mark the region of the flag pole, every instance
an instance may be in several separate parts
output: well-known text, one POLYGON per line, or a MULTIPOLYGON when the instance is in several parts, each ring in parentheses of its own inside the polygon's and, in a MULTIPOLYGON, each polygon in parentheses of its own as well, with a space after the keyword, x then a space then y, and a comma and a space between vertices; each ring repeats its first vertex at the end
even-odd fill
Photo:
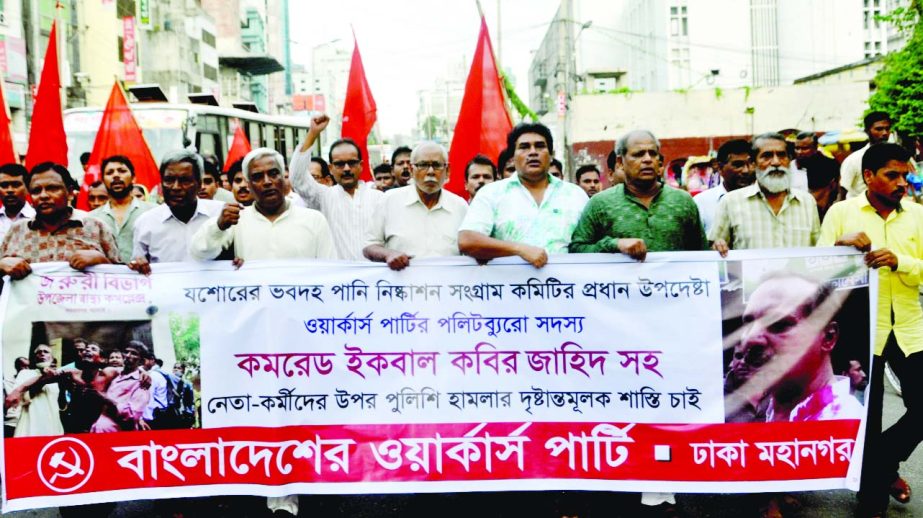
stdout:
MULTIPOLYGON (((502 96, 504 101, 504 106, 512 121, 512 102, 506 88, 506 76, 497 57, 492 44, 490 47, 491 53, 498 75, 500 83, 502 96)), ((480 17, 486 25, 486 18, 480 0, 475 0, 476 6, 480 17)), ((498 33, 498 38, 500 37, 498 33)))

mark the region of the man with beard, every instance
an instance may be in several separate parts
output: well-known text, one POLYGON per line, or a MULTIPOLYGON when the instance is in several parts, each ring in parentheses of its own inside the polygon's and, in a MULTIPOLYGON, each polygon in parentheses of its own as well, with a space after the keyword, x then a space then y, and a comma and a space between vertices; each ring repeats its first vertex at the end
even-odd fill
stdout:
MULTIPOLYGON (((336 185, 332 187, 321 185, 308 173, 309 153, 313 144, 329 123, 328 115, 319 115, 314 117, 304 141, 294 153, 290 168, 293 187, 304 200, 307 207, 318 210, 325 216, 330 227, 338 258, 348 260, 359 261, 364 260, 365 235, 372 223, 372 216, 384 194, 360 181, 364 160, 357 144, 348 138, 332 142, 329 152, 331 169, 336 185)), ((400 183, 401 169, 395 166, 395 179, 400 183)), ((395 157, 401 163, 404 159, 397 153, 395 157)), ((408 148, 406 161, 410 162, 410 152, 408 148)))
POLYGON ((0 198, 3 204, 3 209, 0 213, 0 241, 16 221, 32 219, 35 215, 35 210, 27 202, 27 189, 25 183, 26 169, 18 164, 6 164, 0 167, 0 198))
POLYGON ((466 166, 465 173, 465 188, 469 196, 469 200, 473 199, 478 191, 484 186, 497 180, 497 171, 496 167, 490 159, 484 155, 478 154, 473 157, 466 166))
POLYGON ((714 225, 709 232, 709 240, 713 242, 713 248, 723 256, 731 249, 778 248, 814 246, 820 231, 820 222, 814 198, 807 192, 791 188, 790 158, 787 143, 782 135, 775 133, 767 133, 755 137, 751 144, 756 173, 756 183, 729 193, 718 204, 714 225))
POLYGON ((507 136, 507 148, 514 151, 512 162, 517 170, 513 176, 487 185, 475 197, 459 230, 458 243, 460 252, 483 262, 499 257, 518 256, 538 269, 548 262, 548 254, 567 253, 573 231, 588 200, 586 194, 577 186, 551 176, 548 171, 553 151, 553 139, 549 129, 540 123, 520 123, 507 136))
POLYGON ((102 180, 108 192, 110 199, 106 204, 90 212, 89 216, 102 221, 109 229, 115 237, 118 245, 120 259, 122 263, 128 263, 131 259, 134 224, 141 215, 156 206, 131 196, 135 171, 130 159, 121 155, 114 155, 104 159, 101 166, 102 172, 102 180))
POLYGON ((69 263, 72 268, 82 270, 93 265, 119 262, 119 254, 115 239, 102 222, 91 218, 81 220, 73 217, 73 210, 68 204, 68 192, 64 178, 69 172, 61 165, 45 162, 34 167, 26 178, 26 183, 33 201, 36 214, 33 220, 20 220, 13 224, 0 245, 0 274, 9 275, 14 279, 21 279, 31 273, 30 263, 63 261, 69 263))
POLYGON ((923 207, 906 198, 908 175, 914 172, 910 153, 896 144, 883 143, 870 146, 862 158, 863 177, 868 189, 863 194, 832 205, 826 216, 817 246, 852 246, 866 253, 865 261, 868 267, 878 269, 878 309, 865 441, 865 453, 859 494, 860 516, 885 516, 890 495, 901 503, 910 502, 911 487, 897 474, 900 463, 907 460, 923 438, 923 430, 920 426, 923 391, 923 379, 919 374, 923 368, 923 312, 919 299, 920 272, 923 265, 923 207), (889 428, 882 433, 883 374, 886 361, 900 380, 906 412, 889 428))
POLYGON ((752 184, 754 180, 752 162, 750 154, 751 146, 748 141, 741 139, 733 139, 722 144, 718 149, 717 158, 721 183, 694 196, 694 200, 698 208, 705 232, 709 231, 713 223, 718 203, 728 193, 752 184))
POLYGON ((168 154, 162 159, 160 167, 161 187, 165 203, 141 215, 135 224, 132 257, 128 267, 143 274, 150 274, 150 263, 189 261, 193 260, 189 252, 192 236, 207 220, 220 214, 225 205, 221 202, 207 199, 198 199, 197 194, 201 188, 202 172, 204 165, 202 158, 193 152, 184 149, 168 154))
POLYGON ((410 183, 412 162, 411 156, 412 150, 406 146, 399 146, 392 154, 391 160, 392 172, 395 187, 404 187, 410 183))
POLYGON ((411 154, 413 185, 393 189, 387 193, 375 212, 366 238, 367 244, 363 250, 365 257, 372 261, 385 263, 393 270, 402 270, 410 264, 412 258, 436 257, 458 255, 457 237, 458 229, 467 211, 467 205, 462 198, 442 188, 449 175, 448 156, 443 147, 433 142, 425 142, 418 145, 411 154))
POLYGON ((880 111, 872 111, 863 118, 864 130, 870 140, 868 145, 852 153, 844 159, 840 167, 840 199, 852 198, 861 195, 866 189, 866 185, 863 179, 862 158, 868 149, 875 144, 887 142, 890 137, 892 124, 891 118, 887 113, 880 111))

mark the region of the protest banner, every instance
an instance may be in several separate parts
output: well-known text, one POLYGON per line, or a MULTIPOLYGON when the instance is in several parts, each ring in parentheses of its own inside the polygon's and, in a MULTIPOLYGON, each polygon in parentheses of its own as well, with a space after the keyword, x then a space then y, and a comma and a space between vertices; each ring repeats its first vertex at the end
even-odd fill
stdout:
MULTIPOLYGON (((50 345, 57 363, 45 376, 59 376, 29 396, 22 413, 48 411, 42 397, 67 402, 61 414, 65 434, 19 435, 3 441, 4 510, 134 499, 223 494, 362 493, 574 489, 634 491, 737 492, 857 488, 861 465, 864 383, 844 376, 852 361, 869 370, 876 275, 865 268, 861 254, 839 249, 795 249, 733 253, 723 262, 712 252, 653 254, 642 264, 617 255, 558 255, 542 270, 509 258, 481 267, 468 258, 421 260, 399 273, 373 263, 317 262, 250 262, 237 271, 227 262, 157 265, 149 278, 116 266, 97 267, 84 275, 65 266, 36 264, 29 278, 7 284, 3 294, 2 363, 6 377, 13 377, 13 360, 42 344, 50 345), (175 361, 186 365, 185 379, 195 388, 199 411, 192 429, 82 433, 107 409, 91 386, 79 383, 97 368, 80 361, 71 367, 73 339, 79 336, 110 350, 135 339, 152 346, 168 372, 175 361)), ((35 364, 16 380, 38 378, 35 364)))

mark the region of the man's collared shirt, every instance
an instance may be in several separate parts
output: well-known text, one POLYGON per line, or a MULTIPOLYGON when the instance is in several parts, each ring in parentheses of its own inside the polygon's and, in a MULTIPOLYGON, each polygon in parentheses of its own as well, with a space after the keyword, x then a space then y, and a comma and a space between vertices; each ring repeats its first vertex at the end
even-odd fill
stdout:
POLYGON ((718 205, 714 223, 708 236, 709 241, 724 240, 731 249, 745 249, 799 247, 808 247, 815 245, 820 229, 820 222, 815 200, 808 192, 795 189, 789 191, 778 214, 774 213, 758 184, 753 184, 726 194, 718 205))
MULTIPOLYGON (((801 422, 846 419, 860 419, 866 415, 865 408, 851 392, 850 378, 843 376, 836 376, 833 382, 810 394, 793 408, 788 416, 784 416, 780 421, 795 422, 801 422)), ((776 421, 773 408, 773 401, 771 397, 766 413, 766 422, 776 421)))
POLYGON ((0 257, 19 257, 32 263, 51 262, 67 262, 75 251, 92 250, 102 252, 112 264, 120 262, 118 248, 114 237, 102 222, 91 218, 83 220, 72 217, 60 227, 52 232, 46 230, 35 220, 21 220, 13 224, 0 246, 0 257))
POLYGON ((873 249, 888 248, 898 257, 898 266, 896 272, 886 268, 878 268, 879 282, 877 326, 875 344, 875 354, 881 355, 889 334, 893 331, 899 347, 907 355, 923 351, 923 312, 919 298, 919 287, 923 266, 923 207, 905 198, 901 203, 901 210, 894 210, 884 220, 869 202, 867 196, 863 195, 834 204, 826 214, 817 246, 833 246, 837 239, 849 233, 864 232, 871 240, 873 249))
POLYGON ((14 223, 21 220, 27 220, 35 218, 35 210, 29 203, 25 203, 23 207, 15 217, 11 218, 7 215, 4 209, 0 208, 0 241, 4 237, 14 223))
POLYGON ((196 231, 211 218, 220 216, 225 203, 212 200, 197 199, 195 212, 190 220, 185 223, 176 218, 166 204, 160 205, 138 217, 134 229, 132 258, 145 257, 150 263, 186 261, 194 260, 189 253, 189 246, 196 231))
POLYGON ((708 233, 713 224, 718 204, 728 192, 723 183, 704 191, 694 196, 693 200, 696 204, 698 208, 700 218, 705 232, 708 233))
POLYGON ((857 197, 865 192, 867 188, 863 177, 862 162, 862 158, 871 145, 867 145, 847 156, 843 161, 840 167, 840 186, 846 190, 846 199, 857 197))
POLYGON ((583 189, 578 186, 548 175, 548 184, 540 205, 536 203, 532 195, 519 179, 519 174, 515 173, 511 177, 483 186, 473 200, 459 230, 471 230, 503 241, 527 244, 545 249, 548 254, 567 253, 572 234, 589 199, 583 189))
POLYGON ((89 213, 89 217, 96 218, 106 224, 110 231, 115 237, 118 245, 121 262, 126 264, 130 262, 133 249, 133 234, 134 224, 143 213, 155 208, 155 204, 133 198, 131 203, 120 226, 117 222, 111 207, 111 201, 95 209, 89 213))
POLYGON ((309 153, 302 153, 297 147, 293 155, 290 167, 290 177, 293 188, 303 199, 307 208, 319 210, 328 221, 337 253, 340 259, 364 261, 363 250, 365 243, 366 233, 372 222, 373 213, 385 194, 372 188, 360 181, 352 197, 339 185, 329 187, 319 184, 309 172, 310 157, 309 153))
POLYGON ((701 226, 697 207, 691 196, 686 192, 664 185, 659 193, 652 199, 650 207, 645 207, 636 197, 625 191, 625 184, 620 184, 595 195, 589 202, 573 235, 570 250, 575 253, 609 253, 618 252, 618 240, 628 238, 643 239, 648 250, 652 252, 686 250, 702 250, 706 248, 705 236, 701 226))
POLYGON ((315 210, 294 206, 286 201, 286 209, 272 222, 256 209, 255 204, 241 211, 238 223, 223 231, 218 228, 218 217, 211 218, 200 227, 193 237, 190 247, 190 256, 196 260, 210 260, 218 256, 222 250, 234 246, 235 257, 247 260, 301 258, 336 259, 337 255, 327 221, 321 213, 315 210))
POLYGON ((142 416, 144 420, 149 421, 153 420, 154 416, 154 409, 166 408, 168 401, 168 386, 166 378, 166 374, 162 372, 159 368, 155 367, 149 373, 151 381, 151 386, 149 390, 150 395, 142 416))
POLYGON ((443 189, 436 204, 430 209, 424 205, 415 186, 410 185, 403 187, 389 190, 376 210, 366 237, 366 246, 377 245, 399 251, 412 257, 435 257, 459 255, 457 241, 458 229, 468 210, 466 202, 460 197, 443 189))

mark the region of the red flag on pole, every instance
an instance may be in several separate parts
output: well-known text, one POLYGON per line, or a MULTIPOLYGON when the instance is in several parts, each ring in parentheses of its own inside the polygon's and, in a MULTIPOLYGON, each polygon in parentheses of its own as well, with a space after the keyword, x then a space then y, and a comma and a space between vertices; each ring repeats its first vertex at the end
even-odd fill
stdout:
POLYGON ((478 41, 472 65, 468 76, 462 101, 449 152, 449 159, 453 172, 446 187, 450 191, 466 198, 463 168, 478 153, 484 154, 494 160, 505 147, 507 135, 512 128, 512 122, 506 109, 501 82, 494 56, 486 22, 482 15, 478 41))
POLYGON ((223 172, 227 172, 233 163, 245 157, 252 149, 250 144, 243 130, 242 126, 238 121, 235 131, 232 143, 229 149, 227 157, 224 164, 223 172))
POLYGON ((159 184, 159 170, 141 130, 134 117, 120 85, 117 81, 113 87, 100 123, 88 163, 88 167, 78 199, 78 208, 85 210, 88 208, 87 198, 89 185, 101 178, 101 162, 106 158, 113 155, 123 155, 131 161, 135 171, 134 183, 144 185, 150 190, 159 184))
POLYGON ((67 153, 67 143, 64 129, 61 99, 56 28, 56 20, 52 25, 39 85, 33 108, 29 138, 29 145, 24 166, 29 169, 40 163, 49 161, 64 165, 68 164, 67 153))
POLYGON ((352 56, 348 82, 342 117, 342 137, 354 140, 359 145, 365 162, 360 180, 371 180, 371 164, 368 153, 367 144, 367 138, 377 119, 377 107, 366 78, 357 42, 354 34, 354 50, 352 56))
POLYGON ((2 84, 2 78, 0 78, 0 164, 18 163, 18 158, 15 152, 12 137, 10 124, 11 120, 8 108, 5 100, 5 96, 2 84))

